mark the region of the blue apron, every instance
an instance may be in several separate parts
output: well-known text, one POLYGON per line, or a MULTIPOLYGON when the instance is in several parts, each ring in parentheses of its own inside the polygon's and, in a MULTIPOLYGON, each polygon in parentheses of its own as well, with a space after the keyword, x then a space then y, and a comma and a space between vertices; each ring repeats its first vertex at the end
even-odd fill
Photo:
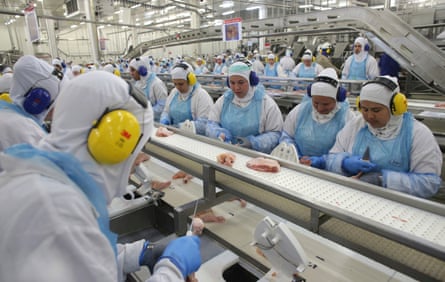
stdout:
MULTIPOLYGON (((277 72, 278 65, 279 64, 275 63, 272 69, 270 66, 270 64, 266 64, 265 71, 265 76, 274 77, 278 77, 278 70, 277 72)), ((269 88, 275 89, 279 89, 282 87, 279 85, 268 85, 269 88)))
POLYGON ((311 99, 301 105, 296 126, 294 138, 297 148, 299 156, 320 156, 328 153, 334 144, 336 140, 337 133, 344 127, 346 115, 349 109, 349 104, 345 102, 340 103, 341 107, 330 121, 322 124, 315 121, 312 117, 313 105, 311 99))
POLYGON ((370 161, 375 164, 377 164, 377 171, 381 171, 383 169, 402 172, 409 172, 410 168, 410 154, 412 145, 413 123, 413 116, 409 113, 405 113, 403 116, 402 127, 398 135, 394 139, 388 140, 381 140, 376 137, 368 130, 367 125, 358 132, 352 150, 353 155, 363 156, 364 152, 368 146, 370 150, 370 161))
POLYGON ((232 142, 234 145, 236 142, 236 137, 245 137, 251 135, 258 136, 263 103, 263 99, 265 92, 257 88, 253 97, 249 105, 243 108, 240 107, 232 103, 234 95, 232 91, 230 90, 224 94, 224 101, 221 113, 220 120, 221 126, 226 129, 229 130, 233 137, 232 142))
POLYGON ((194 85, 192 90, 190 94, 188 96, 186 100, 180 100, 179 97, 179 93, 177 90, 174 95, 175 95, 170 104, 169 109, 169 115, 171 119, 171 124, 175 126, 178 126, 178 124, 185 121, 185 120, 189 120, 192 121, 193 119, 191 107, 191 102, 193 94, 196 88, 196 85, 194 85))
POLYGON ((366 56, 366 59, 361 62, 356 62, 353 55, 352 60, 350 65, 349 72, 347 78, 349 80, 367 80, 366 66, 368 58, 368 56, 366 56))
MULTIPOLYGON (((307 68, 304 64, 302 65, 300 65, 298 72, 297 77, 302 78, 314 78, 316 75, 316 63, 312 63, 310 67, 307 68)), ((295 89, 293 90, 298 90, 298 89, 305 90, 310 83, 310 82, 305 81, 301 81, 298 83, 299 85, 297 89, 293 88, 295 89)))

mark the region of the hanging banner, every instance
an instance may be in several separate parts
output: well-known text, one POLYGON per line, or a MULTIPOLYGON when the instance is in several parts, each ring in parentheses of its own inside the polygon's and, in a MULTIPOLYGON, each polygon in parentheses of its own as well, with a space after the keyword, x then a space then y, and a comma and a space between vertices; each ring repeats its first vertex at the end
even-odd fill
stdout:
POLYGON ((36 12, 33 5, 31 4, 25 8, 24 13, 25 20, 26 26, 31 43, 40 40, 40 34, 36 12))
POLYGON ((242 40, 242 19, 240 18, 232 18, 234 19, 224 20, 222 31, 223 35, 223 41, 235 41, 242 40))

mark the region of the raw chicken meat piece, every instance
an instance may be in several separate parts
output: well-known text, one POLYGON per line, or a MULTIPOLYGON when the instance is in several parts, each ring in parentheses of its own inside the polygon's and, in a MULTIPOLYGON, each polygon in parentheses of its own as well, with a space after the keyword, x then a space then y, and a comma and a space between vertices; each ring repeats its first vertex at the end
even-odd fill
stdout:
POLYGON ((166 137, 170 136, 174 134, 175 133, 171 131, 166 128, 161 126, 161 127, 158 128, 156 132, 156 136, 159 137, 166 137))
POLYGON ((204 223, 207 222, 214 222, 221 223, 225 222, 225 218, 222 216, 216 216, 213 211, 214 210, 209 209, 208 210, 204 210, 196 214, 196 217, 199 217, 204 223))
POLYGON ((231 167, 236 159, 236 156, 233 154, 229 152, 227 152, 217 155, 217 162, 224 165, 231 167))
POLYGON ((193 176, 189 174, 188 174, 183 171, 179 171, 173 175, 172 178, 173 179, 181 179, 181 178, 183 179, 183 183, 189 183, 187 182, 193 178, 193 176))
POLYGON ((280 170, 280 165, 278 161, 271 159, 267 159, 262 157, 258 157, 250 160, 246 163, 247 167, 254 170, 264 172, 279 172, 280 170))

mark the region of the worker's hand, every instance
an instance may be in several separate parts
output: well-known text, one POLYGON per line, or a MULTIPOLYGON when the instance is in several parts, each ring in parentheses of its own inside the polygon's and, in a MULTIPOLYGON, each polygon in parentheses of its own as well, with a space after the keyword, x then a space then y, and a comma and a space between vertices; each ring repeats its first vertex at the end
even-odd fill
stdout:
POLYGON ((342 162, 342 169, 349 173, 354 175, 360 172, 367 173, 374 169, 377 165, 367 160, 362 160, 360 156, 352 156, 350 157, 346 157, 342 162))
POLYGON ((153 273, 153 269, 156 263, 164 251, 169 241, 159 241, 153 244, 152 244, 147 240, 144 244, 139 257, 139 265, 141 266, 145 265, 149 268, 151 273, 153 273))
POLYGON ((314 156, 312 157, 304 156, 300 159, 300 163, 305 165, 309 165, 312 167, 314 167, 320 169, 324 169, 325 167, 325 160, 321 155, 320 157, 314 156))
POLYGON ((194 235, 192 236, 184 236, 176 239, 169 243, 165 250, 160 259, 168 259, 180 270, 183 275, 184 279, 189 275, 194 272, 198 270, 201 264, 200 242, 200 238, 194 235))
POLYGON ((167 118, 161 118, 160 120, 160 124, 167 125, 171 125, 170 120, 167 118))
POLYGON ((382 174, 379 172, 371 172, 369 173, 364 174, 358 179, 361 181, 365 182, 379 186, 382 186, 382 174))
POLYGON ((252 148, 252 144, 251 143, 247 137, 238 137, 236 138, 237 144, 235 145, 237 145, 244 148, 248 148, 248 149, 252 148))

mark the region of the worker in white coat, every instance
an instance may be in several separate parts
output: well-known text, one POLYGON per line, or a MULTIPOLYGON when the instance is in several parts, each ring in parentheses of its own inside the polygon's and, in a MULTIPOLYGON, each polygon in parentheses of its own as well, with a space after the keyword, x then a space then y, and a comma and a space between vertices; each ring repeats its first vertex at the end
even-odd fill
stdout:
MULTIPOLYGON (((307 94, 308 98, 293 108, 287 116, 284 125, 282 134, 280 138, 280 142, 285 142, 295 146, 303 164, 304 158, 327 154, 335 142, 337 134, 345 125, 348 121, 352 120, 355 116, 349 108, 349 104, 346 98, 346 90, 339 85, 338 77, 336 72, 332 67, 324 70, 315 78, 313 83, 307 88, 307 94)), ((314 162, 312 165, 317 166, 314 162)))
POLYGON ((0 100, 0 131, 5 133, 0 136, 0 152, 12 145, 20 143, 24 143, 35 144, 47 133, 43 127, 45 118, 51 110, 58 95, 62 83, 61 80, 63 74, 55 70, 55 68, 46 62, 33 56, 28 55, 20 58, 16 63, 14 67, 15 71, 10 92, 11 104, 0 100))
POLYGON ((136 58, 131 60, 129 66, 130 73, 132 77, 135 81, 135 86, 145 93, 152 106, 154 114, 154 121, 159 122, 161 114, 164 109, 168 94, 168 91, 165 85, 156 75, 156 73, 148 71, 148 65, 140 58, 136 58))
MULTIPOLYGON (((323 67, 313 60, 314 58, 311 51, 310 50, 306 50, 303 54, 301 60, 292 71, 294 77, 301 78, 312 79, 315 77, 320 74, 320 73, 323 69, 323 67)), ((302 81, 298 83, 299 84, 293 88, 296 90, 306 90, 307 86, 311 83, 308 81, 302 81)))
POLYGON ((252 70, 250 62, 246 61, 244 62, 236 62, 230 66, 227 81, 230 88, 215 103, 210 112, 207 126, 206 135, 212 138, 214 138, 243 147, 266 153, 270 153, 274 147, 278 144, 283 124, 282 116, 278 106, 274 100, 269 96, 265 94, 265 89, 259 82, 259 78, 252 70))
MULTIPOLYGON (((354 42, 353 54, 347 58, 344 64, 344 67, 342 71, 342 79, 347 80, 371 80, 379 75, 379 71, 378 64, 376 60, 373 56, 369 54, 370 47, 367 40, 362 37, 357 37, 354 42)), ((358 85, 351 85, 351 92, 355 93, 359 89, 358 85)))
POLYGON ((13 71, 11 67, 5 67, 3 71, 2 70, 2 75, 0 78, 0 93, 9 93, 12 83, 13 75, 13 71))
POLYGON ((327 170, 349 176, 355 176, 361 180, 393 190, 410 194, 416 196, 426 198, 433 196, 439 189, 441 182, 440 176, 442 164, 442 155, 438 145, 431 131, 422 123, 414 119, 411 113, 407 112, 407 104, 405 96, 400 92, 396 77, 380 76, 369 82, 362 87, 359 99, 360 116, 348 124, 338 133, 336 142, 331 150, 329 155, 325 156, 327 170))
POLYGON ((160 119, 160 123, 166 125, 171 125, 176 127, 180 127, 180 124, 188 120, 189 121, 193 122, 196 129, 196 133, 203 135, 205 134, 206 126, 208 117, 213 101, 210 95, 202 88, 195 75, 191 66, 185 63, 180 63, 173 66, 171 73, 171 77, 175 87, 171 91, 167 99, 166 105, 160 119))
MULTIPOLYGON (((5 169, 0 178, 0 223, 6 232, 0 232, 0 281, 124 281, 121 273, 139 269, 140 261, 150 249, 143 239, 127 246, 116 246, 117 236, 109 230, 109 219, 106 206, 116 197, 124 195, 132 164, 149 138, 153 129, 153 117, 151 108, 143 94, 134 90, 123 80, 106 72, 92 72, 78 77, 64 88, 56 104, 52 131, 35 146, 24 144, 12 146, 0 154, 0 165, 5 169)), ((200 264, 199 238, 195 236, 186 236, 173 241, 169 244, 154 267, 154 273, 148 281, 183 281, 191 273, 196 271, 200 264)))

